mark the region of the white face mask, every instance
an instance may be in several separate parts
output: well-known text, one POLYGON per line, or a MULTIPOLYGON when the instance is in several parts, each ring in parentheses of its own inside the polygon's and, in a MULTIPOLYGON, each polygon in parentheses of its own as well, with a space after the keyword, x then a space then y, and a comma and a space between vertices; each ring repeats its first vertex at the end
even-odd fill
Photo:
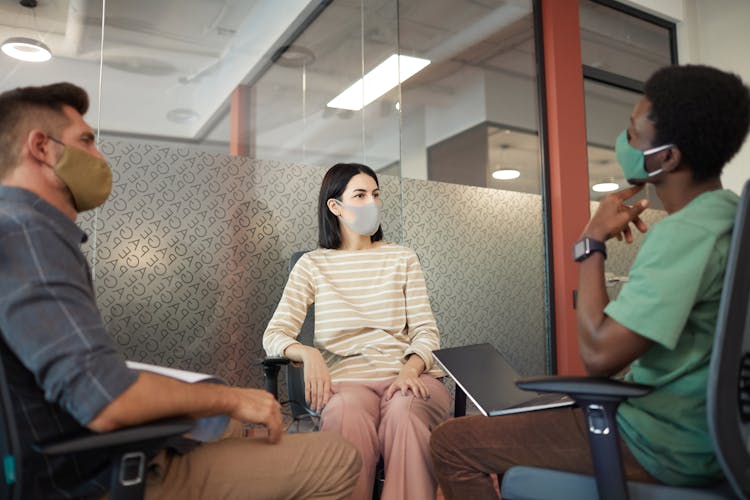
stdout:
POLYGON ((376 200, 363 206, 354 206, 346 204, 336 199, 333 200, 338 204, 353 213, 355 217, 354 221, 350 222, 346 220, 343 216, 338 216, 349 228, 361 235, 366 236, 371 236, 375 234, 380 226, 381 222, 381 213, 382 201, 376 200))

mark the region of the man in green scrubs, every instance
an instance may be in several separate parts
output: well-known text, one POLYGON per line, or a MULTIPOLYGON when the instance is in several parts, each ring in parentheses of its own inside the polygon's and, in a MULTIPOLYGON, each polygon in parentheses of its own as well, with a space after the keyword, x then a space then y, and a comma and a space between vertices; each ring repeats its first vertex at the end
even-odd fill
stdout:
MULTIPOLYGON (((590 376, 612 376, 630 367, 624 379, 655 387, 649 395, 624 401, 617 413, 625 473, 629 479, 675 485, 707 485, 722 477, 707 428, 706 391, 709 364, 738 195, 722 188, 720 177, 723 167, 743 145, 750 121, 750 99, 747 88, 737 76, 704 66, 676 66, 660 69, 646 83, 643 96, 634 108, 627 127, 616 140, 616 156, 627 180, 635 186, 604 198, 575 247, 575 259, 580 263, 577 312, 580 354, 590 376), (606 241, 614 237, 632 242, 632 228, 647 233, 618 297, 610 303, 605 286, 606 241), (630 205, 625 202, 651 183, 669 216, 648 228, 639 215, 649 206, 646 199, 630 205)), ((489 473, 501 474, 514 465, 536 466, 589 474, 593 472, 583 414, 577 407, 493 417, 468 417, 447 422, 434 431, 431 444, 436 471, 446 498, 492 498, 496 496, 489 473)))

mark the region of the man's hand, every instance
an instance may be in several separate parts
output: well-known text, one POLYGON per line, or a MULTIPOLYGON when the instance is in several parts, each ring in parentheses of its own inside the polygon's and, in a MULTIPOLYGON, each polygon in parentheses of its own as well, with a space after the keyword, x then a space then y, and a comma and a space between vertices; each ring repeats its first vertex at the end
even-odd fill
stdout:
POLYGON ((236 399, 236 407, 230 414, 231 417, 244 423, 260 424, 266 427, 269 432, 268 439, 269 443, 276 443, 280 440, 282 432, 282 420, 281 416, 280 405, 276 399, 268 392, 260 389, 242 388, 233 387, 232 390, 236 399))
POLYGON ((648 200, 641 200, 634 205, 628 205, 624 202, 642 190, 644 186, 634 186, 629 188, 609 195, 602 200, 597 210, 585 228, 582 235, 604 242, 613 237, 619 240, 625 239, 627 243, 632 243, 633 237, 630 225, 633 224, 642 234, 648 230, 646 223, 640 219, 640 215, 648 206, 648 200))
POLYGON ((268 440, 272 443, 278 442, 282 432, 282 423, 280 405, 271 394, 264 390, 234 387, 209 383, 190 384, 170 377, 142 371, 135 382, 108 405, 93 419, 85 425, 94 432, 107 432, 127 426, 137 425, 157 419, 180 416, 188 416, 192 418, 201 418, 216 415, 225 414, 243 423, 259 424, 268 428, 269 434, 268 440))
POLYGON ((301 346, 305 348, 301 352, 302 361, 304 365, 305 398, 312 410, 318 412, 322 410, 328 402, 333 392, 332 382, 328 368, 320 352, 313 347, 305 346, 301 346))

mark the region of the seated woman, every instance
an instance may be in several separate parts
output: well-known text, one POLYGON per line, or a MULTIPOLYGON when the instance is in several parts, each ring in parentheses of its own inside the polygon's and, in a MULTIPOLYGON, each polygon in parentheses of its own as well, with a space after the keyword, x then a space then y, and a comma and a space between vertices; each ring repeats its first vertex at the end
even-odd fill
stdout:
POLYGON ((357 499, 370 498, 376 466, 381 453, 385 464, 384 498, 435 499, 436 482, 431 463, 429 441, 431 430, 448 417, 450 396, 442 383, 434 378, 443 374, 433 364, 432 350, 439 348, 439 333, 431 310, 421 267, 414 251, 394 244, 381 241, 379 185, 376 174, 367 166, 356 164, 336 164, 328 171, 323 179, 318 202, 319 248, 302 256, 292 271, 280 302, 264 334, 263 345, 269 356, 281 355, 304 364, 306 400, 322 416, 322 429, 339 432, 359 449, 364 466, 352 496, 357 499), (295 341, 311 303, 316 307, 314 348, 295 341))

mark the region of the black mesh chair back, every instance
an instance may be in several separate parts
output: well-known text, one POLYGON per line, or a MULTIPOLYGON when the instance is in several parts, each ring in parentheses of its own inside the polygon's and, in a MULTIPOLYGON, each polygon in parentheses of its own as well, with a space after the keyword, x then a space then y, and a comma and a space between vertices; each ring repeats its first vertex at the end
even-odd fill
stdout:
POLYGON ((48 457, 63 456, 95 452, 107 455, 111 465, 108 499, 113 500, 135 500, 143 498, 145 489, 146 457, 144 450, 161 448, 172 439, 187 433, 193 427, 194 421, 188 418, 166 419, 104 433, 85 432, 74 436, 61 436, 58 440, 42 443, 31 443, 31 450, 20 441, 20 432, 14 411, 9 376, 6 372, 3 357, 12 355, 9 348, 0 340, 0 457, 2 461, 0 468, 0 500, 17 500, 30 497, 30 492, 22 492, 22 476, 33 477, 35 471, 23 469, 24 462, 28 466, 29 453, 39 453, 48 457))
MULTIPOLYGON (((295 366, 291 363, 286 366, 287 374, 286 378, 289 404, 292 417, 296 420, 314 415, 314 412, 310 409, 305 400, 304 375, 302 366, 295 366)), ((305 319, 298 335, 297 340, 301 343, 308 346, 313 346, 314 336, 314 303, 309 308, 305 319)), ((307 251, 294 252, 290 259, 288 268, 289 272, 293 269, 297 262, 307 251)))
POLYGON ((9 388, 7 384, 4 367, 0 355, 0 457, 2 457, 2 464, 0 468, 0 499, 16 500, 20 498, 20 489, 22 469, 21 448, 17 434, 13 431, 16 427, 9 388))
POLYGON ((709 376, 708 401, 708 413, 709 425, 716 451, 724 471, 735 492, 750 499, 750 315, 750 192, 750 180, 745 184, 735 223, 725 279, 709 376))

